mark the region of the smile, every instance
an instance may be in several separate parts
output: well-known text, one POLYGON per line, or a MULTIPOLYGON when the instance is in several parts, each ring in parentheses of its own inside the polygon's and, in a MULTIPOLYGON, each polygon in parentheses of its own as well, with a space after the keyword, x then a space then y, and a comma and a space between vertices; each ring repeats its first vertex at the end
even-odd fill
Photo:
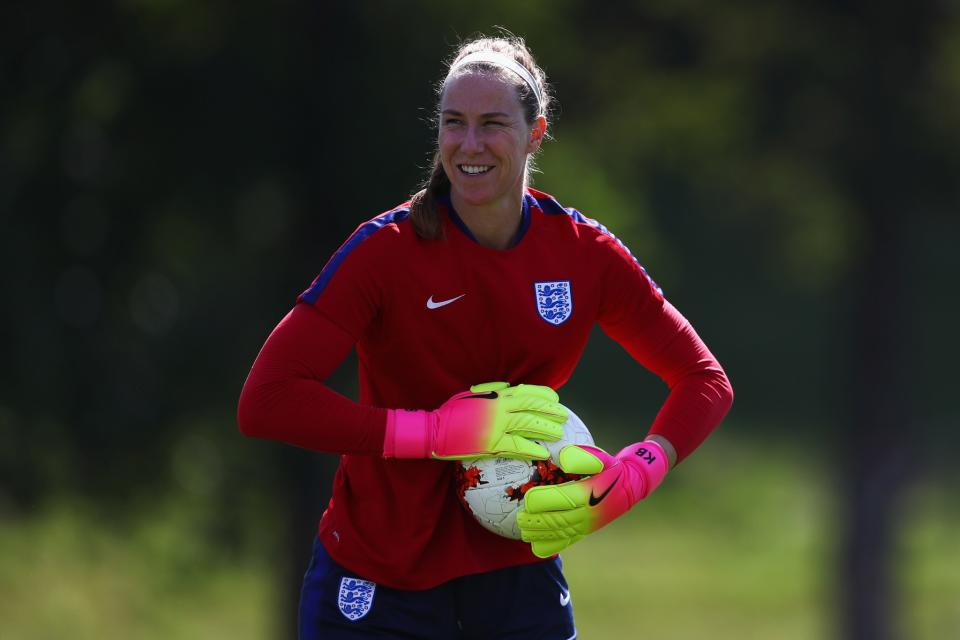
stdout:
POLYGON ((458 165, 458 168, 463 172, 469 175, 477 175, 485 173, 493 169, 493 166, 487 165, 458 165))

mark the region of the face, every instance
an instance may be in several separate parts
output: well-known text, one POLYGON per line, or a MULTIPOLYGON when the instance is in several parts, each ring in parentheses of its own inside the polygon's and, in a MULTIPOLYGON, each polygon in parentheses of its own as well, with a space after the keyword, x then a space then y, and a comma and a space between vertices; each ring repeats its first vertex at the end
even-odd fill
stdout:
POLYGON ((542 115, 531 125, 526 122, 515 86, 493 73, 467 73, 454 78, 447 83, 442 94, 438 144, 442 165, 451 182, 451 193, 456 206, 466 204, 476 207, 517 207, 522 196, 527 157, 540 146, 547 125, 542 115))

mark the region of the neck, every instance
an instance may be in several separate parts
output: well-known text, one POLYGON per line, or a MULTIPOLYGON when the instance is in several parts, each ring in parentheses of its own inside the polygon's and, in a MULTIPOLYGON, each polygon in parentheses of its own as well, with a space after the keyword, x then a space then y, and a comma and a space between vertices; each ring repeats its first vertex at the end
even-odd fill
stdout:
POLYGON ((506 198, 498 202, 481 205, 472 205, 461 200, 456 193, 451 194, 452 203, 458 215, 476 239, 479 244, 493 249, 505 249, 511 247, 522 223, 523 190, 514 197, 506 198))

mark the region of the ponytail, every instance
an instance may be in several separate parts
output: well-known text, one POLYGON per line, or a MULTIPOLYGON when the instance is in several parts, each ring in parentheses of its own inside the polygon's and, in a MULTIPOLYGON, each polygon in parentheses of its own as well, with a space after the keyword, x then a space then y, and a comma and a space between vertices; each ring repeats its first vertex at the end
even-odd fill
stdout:
POLYGON ((410 219, 417 236, 425 240, 437 240, 443 238, 443 224, 438 207, 439 199, 450 191, 450 182, 442 166, 438 150, 434 154, 430 176, 423 188, 411 198, 410 209, 410 219))

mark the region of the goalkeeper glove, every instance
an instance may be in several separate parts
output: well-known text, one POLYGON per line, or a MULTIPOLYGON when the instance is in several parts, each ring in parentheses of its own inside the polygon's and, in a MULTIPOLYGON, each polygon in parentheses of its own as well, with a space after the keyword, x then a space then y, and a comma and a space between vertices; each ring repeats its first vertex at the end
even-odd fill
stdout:
POLYGON ((563 434, 562 424, 567 418, 567 409, 558 402, 558 395, 549 387, 523 384, 513 387, 503 381, 471 386, 470 391, 456 394, 435 411, 389 410, 383 452, 385 457, 408 458, 461 459, 502 456, 528 460, 549 458, 548 449, 530 439, 557 441, 563 434))
POLYGON ((614 456, 596 447, 581 445, 563 447, 560 453, 560 467, 567 473, 595 474, 588 478, 557 485, 530 488, 524 498, 524 510, 519 513, 517 519, 523 540, 531 543, 533 553, 539 557, 547 558, 609 523, 627 511, 633 504, 649 495, 660 484, 668 469, 668 458, 662 447, 655 442, 645 441, 628 446, 614 456))

